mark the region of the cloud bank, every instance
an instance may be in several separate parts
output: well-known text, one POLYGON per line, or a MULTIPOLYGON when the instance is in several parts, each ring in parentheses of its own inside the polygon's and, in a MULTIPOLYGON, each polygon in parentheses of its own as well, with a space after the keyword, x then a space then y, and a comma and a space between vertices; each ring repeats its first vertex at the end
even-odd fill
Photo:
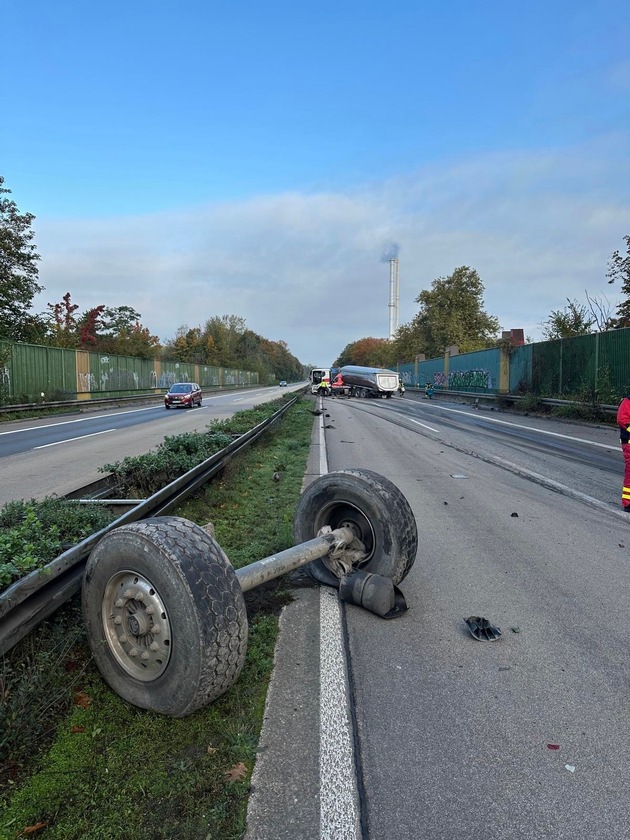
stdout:
POLYGON ((46 288, 33 305, 40 312, 69 292, 82 311, 97 305, 132 306, 142 314, 142 323, 163 340, 174 337, 179 326, 199 326, 214 315, 233 314, 244 317, 248 327, 266 338, 283 341, 303 363, 329 364, 349 342, 365 336, 388 336, 389 271, 385 258, 395 248, 400 261, 400 324, 410 321, 419 309, 414 298, 436 278, 463 264, 476 268, 485 286, 485 309, 507 329, 519 327, 535 339, 540 337, 540 322, 570 299, 606 294, 612 306, 617 305, 619 289, 606 283, 606 261, 630 231, 630 142, 621 134, 569 150, 498 153, 447 162, 349 190, 257 196, 246 201, 199 206, 171 213, 90 220, 38 218, 34 224, 40 260, 40 282, 46 288))

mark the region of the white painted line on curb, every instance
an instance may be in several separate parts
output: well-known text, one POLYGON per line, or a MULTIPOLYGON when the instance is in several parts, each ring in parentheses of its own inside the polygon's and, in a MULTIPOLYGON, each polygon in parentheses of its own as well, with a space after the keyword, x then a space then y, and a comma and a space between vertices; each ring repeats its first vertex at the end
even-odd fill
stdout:
POLYGON ((348 710, 346 660, 343 647, 340 608, 336 591, 321 585, 320 590, 320 807, 320 840, 354 840, 360 836, 360 827, 356 781, 354 770, 354 760, 352 728, 348 710))
MULTIPOLYGON (((328 473, 327 451, 326 449, 324 431, 324 414, 322 413, 320 426, 319 427, 319 437, 318 441, 319 447, 319 474, 324 475, 328 473)), ((320 397, 320 402, 319 404, 323 412, 323 403, 320 397)))
MULTIPOLYGON (((348 706, 348 679, 341 620, 341 607, 336 592, 325 586, 320 586, 320 834, 321 840, 356 840, 361 837, 357 782, 355 774, 354 745, 352 726, 348 706)), ((319 466, 320 476, 328 473, 327 455, 324 431, 324 413, 322 413, 319 431, 319 466)), ((323 409, 323 399, 318 404, 323 409)))

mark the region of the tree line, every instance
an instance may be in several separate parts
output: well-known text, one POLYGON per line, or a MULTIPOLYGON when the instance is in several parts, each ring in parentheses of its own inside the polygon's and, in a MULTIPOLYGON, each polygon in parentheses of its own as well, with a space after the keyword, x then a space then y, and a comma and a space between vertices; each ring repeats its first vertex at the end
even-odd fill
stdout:
POLYGON ((173 339, 164 344, 141 323, 141 314, 129 306, 109 307, 102 305, 81 312, 68 291, 59 302, 47 303, 47 312, 33 313, 32 306, 35 295, 45 290, 38 281, 40 256, 34 243, 33 214, 20 212, 0 175, 0 341, 20 342, 146 358, 159 358, 203 365, 254 371, 258 373, 260 382, 281 380, 298 381, 305 377, 303 365, 289 350, 285 342, 269 340, 248 329, 244 319, 235 315, 212 316, 203 325, 192 328, 181 326, 173 339))

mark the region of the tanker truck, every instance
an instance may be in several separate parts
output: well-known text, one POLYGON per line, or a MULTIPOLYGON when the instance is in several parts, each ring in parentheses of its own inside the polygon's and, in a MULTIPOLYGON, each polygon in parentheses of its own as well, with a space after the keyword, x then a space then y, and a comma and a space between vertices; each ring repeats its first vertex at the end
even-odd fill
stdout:
POLYGON ((399 375, 394 371, 387 369, 350 365, 340 367, 339 371, 345 385, 350 387, 351 396, 366 397, 381 397, 391 398, 392 394, 397 392, 399 385, 399 375))

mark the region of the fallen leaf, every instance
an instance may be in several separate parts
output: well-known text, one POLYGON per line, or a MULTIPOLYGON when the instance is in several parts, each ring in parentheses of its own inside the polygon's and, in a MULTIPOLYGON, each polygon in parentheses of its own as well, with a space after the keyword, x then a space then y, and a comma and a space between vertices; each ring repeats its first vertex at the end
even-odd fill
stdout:
POLYGON ((560 749, 560 745, 556 744, 548 743, 547 745, 548 749, 553 750, 558 750, 560 749))
POLYGON ((208 746, 207 751, 207 753, 211 755, 217 752, 217 748, 210 746, 208 746))
POLYGON ((85 708, 89 707, 91 701, 90 698, 86 692, 77 692, 74 696, 73 701, 75 706, 79 706, 85 708))
POLYGON ((27 835, 33 834, 47 827, 49 823, 40 821, 33 825, 27 827, 23 829, 22 834, 27 835))
POLYGON ((83 733, 87 731, 85 726, 77 725, 73 725, 71 729, 72 734, 73 733, 83 733))
POLYGON ((245 764, 240 762, 235 765, 229 770, 225 772, 226 780, 227 778, 228 783, 233 783, 242 780, 247 774, 247 768, 245 764))

